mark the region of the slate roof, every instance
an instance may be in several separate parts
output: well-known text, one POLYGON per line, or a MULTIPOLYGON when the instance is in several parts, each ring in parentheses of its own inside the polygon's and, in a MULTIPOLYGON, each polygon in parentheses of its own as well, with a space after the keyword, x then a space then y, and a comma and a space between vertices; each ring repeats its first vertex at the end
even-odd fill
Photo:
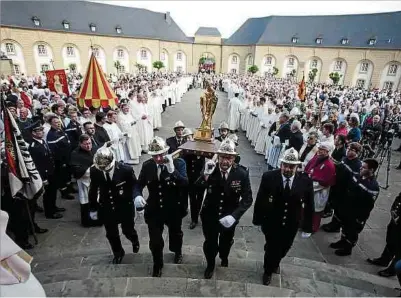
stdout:
POLYGON ((7 26, 35 29, 56 30, 58 31, 101 35, 116 36, 157 39, 170 41, 185 42, 192 42, 188 38, 171 17, 170 25, 165 19, 166 14, 137 8, 111 5, 85 1, 0 1, 0 25, 7 26), (35 16, 40 19, 41 27, 35 27, 31 17, 35 16), (63 20, 69 21, 70 26, 69 30, 64 29, 62 24, 63 20), (97 26, 96 32, 91 32, 88 24, 93 23, 97 26), (116 30, 117 25, 121 27, 122 33, 118 34, 116 30))
POLYGON ((196 35, 204 36, 208 36, 221 37, 221 34, 217 28, 213 27, 199 27, 195 34, 196 35))
POLYGON ((223 43, 229 45, 248 45, 252 44, 261 45, 281 45, 322 47, 367 48, 401 49, 401 11, 395 12, 371 14, 349 15, 311 16, 272 16, 261 18, 250 18, 227 40, 223 43), (369 45, 369 41, 372 38, 376 39, 376 45, 369 45), (348 39, 349 43, 344 45, 340 42, 344 38, 348 39), (292 37, 298 37, 298 43, 292 43, 292 37), (316 44, 316 39, 322 37, 322 44, 316 44))

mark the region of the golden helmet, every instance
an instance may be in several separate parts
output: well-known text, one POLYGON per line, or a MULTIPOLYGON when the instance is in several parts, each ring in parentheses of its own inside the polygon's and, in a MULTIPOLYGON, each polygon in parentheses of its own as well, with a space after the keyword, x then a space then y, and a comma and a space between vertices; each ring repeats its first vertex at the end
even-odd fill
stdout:
POLYGON ((154 137, 153 137, 149 144, 149 152, 147 152, 151 155, 156 155, 164 153, 168 151, 169 149, 169 147, 166 143, 161 137, 156 136, 154 137))

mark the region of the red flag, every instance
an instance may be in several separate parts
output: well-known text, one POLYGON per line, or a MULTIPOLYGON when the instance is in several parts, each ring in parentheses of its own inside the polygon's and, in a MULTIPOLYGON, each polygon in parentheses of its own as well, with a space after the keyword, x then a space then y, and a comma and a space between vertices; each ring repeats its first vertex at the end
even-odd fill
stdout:
POLYGON ((27 94, 23 91, 21 93, 20 91, 20 96, 22 100, 24 103, 24 107, 29 108, 27 109, 31 109, 32 105, 31 100, 27 94))
POLYGON ((299 85, 298 88, 298 98, 302 101, 306 100, 305 99, 306 92, 305 81, 305 77, 303 76, 302 80, 299 85))
POLYGON ((71 95, 69 94, 68 81, 64 69, 60 69, 58 70, 54 70, 46 71, 47 84, 50 90, 59 94, 62 93, 66 94, 67 96, 71 95))

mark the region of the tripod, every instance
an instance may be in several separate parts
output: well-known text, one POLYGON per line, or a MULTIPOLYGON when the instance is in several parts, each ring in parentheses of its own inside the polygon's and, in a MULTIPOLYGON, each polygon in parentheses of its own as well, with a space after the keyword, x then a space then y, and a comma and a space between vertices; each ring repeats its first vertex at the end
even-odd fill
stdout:
POLYGON ((386 172, 386 183, 384 187, 380 185, 379 184, 380 188, 384 189, 388 189, 389 187, 389 180, 391 161, 391 154, 392 150, 391 149, 392 139, 388 139, 385 143, 381 143, 378 148, 375 155, 374 154, 374 158, 378 159, 379 164, 376 173, 376 179, 377 179, 380 169, 385 159, 386 159, 387 163, 386 172))

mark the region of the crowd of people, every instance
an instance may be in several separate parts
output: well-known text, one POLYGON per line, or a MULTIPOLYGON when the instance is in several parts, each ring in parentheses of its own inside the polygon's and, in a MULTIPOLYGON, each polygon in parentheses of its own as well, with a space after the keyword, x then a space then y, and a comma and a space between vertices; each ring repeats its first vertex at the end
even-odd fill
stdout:
MULTIPOLYGON (((341 240, 330 245, 338 256, 350 255, 380 193, 376 176, 381 163, 375 157, 376 150, 385 148, 399 132, 401 94, 395 91, 379 90, 366 90, 321 84, 307 84, 305 95, 299 92, 300 86, 291 80, 249 75, 206 74, 186 75, 175 73, 142 73, 138 75, 109 76, 109 83, 118 96, 118 107, 77 107, 77 97, 83 76, 69 75, 70 96, 48 91, 44 76, 1 78, 3 99, 18 128, 41 177, 44 186, 43 209, 37 204, 37 199, 30 200, 28 210, 10 194, 7 164, 2 162, 2 209, 10 214, 9 228, 17 244, 24 249, 30 249, 29 233, 46 233, 47 229, 40 228, 35 222, 34 212, 43 212, 48 219, 59 219, 66 210, 56 205, 58 190, 62 199, 73 200, 77 192, 81 210, 81 224, 85 227, 104 225, 113 253, 113 263, 120 264, 125 254, 120 238, 119 223, 125 237, 132 242, 133 253, 139 252, 140 246, 134 224, 135 214, 144 213, 149 233, 149 244, 154 263, 152 276, 162 275, 164 242, 162 236, 164 226, 168 227, 169 250, 175 253, 174 263, 181 264, 183 243, 182 218, 187 215, 188 199, 191 212, 191 229, 196 228, 200 216, 205 240, 203 247, 207 263, 204 278, 211 278, 215 268, 215 257, 219 254, 221 266, 227 267, 236 226, 253 201, 248 170, 241 162, 237 152, 238 138, 235 133, 242 129, 257 153, 265 156, 269 169, 263 176, 256 198, 252 223, 261 227, 266 239, 263 284, 270 285, 272 274, 280 272, 280 262, 291 247, 300 227, 303 238, 307 238, 320 229, 332 233, 341 231, 341 240), (189 154, 176 159, 172 155, 183 143, 193 141, 193 132, 178 120, 173 127, 174 135, 166 140, 153 135, 162 126, 161 114, 182 100, 182 96, 191 88, 204 88, 207 83, 228 94, 228 120, 219 125, 218 151, 212 159, 189 154), (138 164, 143 152, 152 156, 143 163, 137 178, 131 165, 138 164), (331 222, 321 226, 321 217, 332 217, 331 222), (146 200, 143 196, 145 186, 150 194, 146 200)), ((377 265, 390 265, 379 273, 384 276, 395 275, 395 263, 401 259, 401 204, 399 195, 394 203, 386 240, 387 244, 382 257, 368 261, 377 265)))

